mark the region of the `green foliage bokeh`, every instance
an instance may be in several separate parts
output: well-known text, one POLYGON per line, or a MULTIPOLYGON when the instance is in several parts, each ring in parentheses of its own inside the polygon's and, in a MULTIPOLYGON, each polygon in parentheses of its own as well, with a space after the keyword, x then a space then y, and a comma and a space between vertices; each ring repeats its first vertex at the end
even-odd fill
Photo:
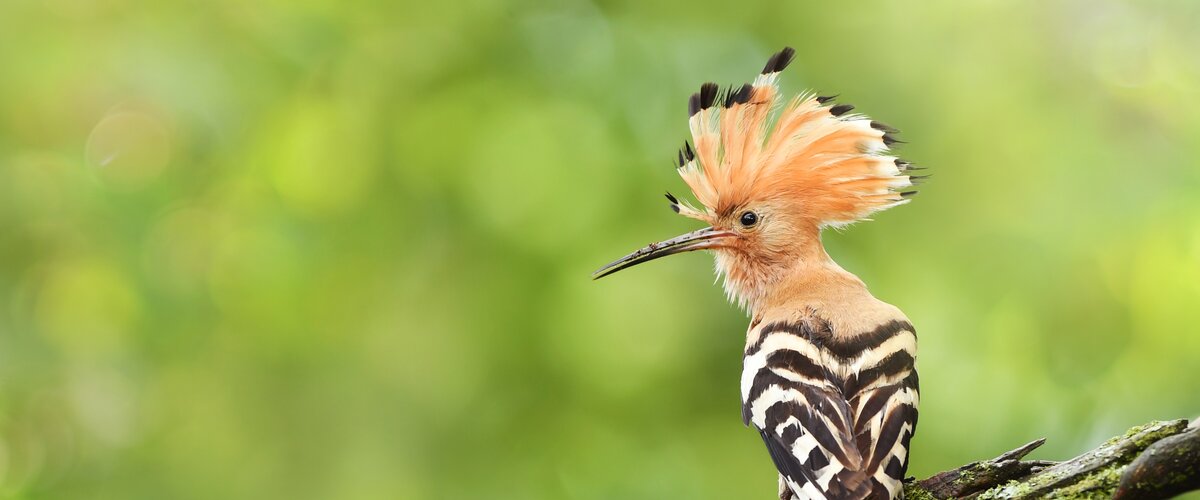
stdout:
POLYGON ((463 0, 436 2, 170 2, 19 0, 0 2, 0 498, 672 499, 773 498, 775 474, 759 439, 740 423, 737 384, 746 318, 714 287, 709 256, 693 254, 660 261, 593 283, 589 271, 631 249, 696 228, 667 210, 662 191, 687 192, 669 166, 686 133, 685 99, 701 82, 744 83, 784 44, 798 50, 782 84, 789 93, 815 88, 903 130, 903 154, 935 174, 913 203, 826 237, 832 255, 917 324, 923 392, 911 473, 918 476, 996 454, 1043 435, 1051 438, 1037 458, 1069 457, 1136 423, 1200 415, 1200 166, 1192 146, 1200 133, 1200 4, 1167 1, 697 2, 463 0))

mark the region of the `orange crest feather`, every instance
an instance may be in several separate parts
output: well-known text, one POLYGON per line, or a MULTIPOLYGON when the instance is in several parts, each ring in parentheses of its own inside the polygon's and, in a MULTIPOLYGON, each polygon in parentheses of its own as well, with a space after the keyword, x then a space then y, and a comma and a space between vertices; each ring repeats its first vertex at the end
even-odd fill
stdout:
POLYGON ((689 124, 696 149, 686 144, 679 156, 679 173, 705 210, 674 202, 673 206, 683 215, 711 222, 751 202, 779 199, 794 204, 798 213, 821 226, 837 226, 852 223, 884 209, 905 203, 915 191, 901 192, 919 178, 906 174, 914 166, 889 154, 896 130, 857 114, 847 114, 853 106, 828 104, 833 99, 804 93, 792 100, 777 113, 771 113, 781 102, 776 82, 778 75, 792 59, 794 50, 787 48, 771 57, 762 73, 750 84, 720 92, 715 84, 706 83, 689 101, 689 124))

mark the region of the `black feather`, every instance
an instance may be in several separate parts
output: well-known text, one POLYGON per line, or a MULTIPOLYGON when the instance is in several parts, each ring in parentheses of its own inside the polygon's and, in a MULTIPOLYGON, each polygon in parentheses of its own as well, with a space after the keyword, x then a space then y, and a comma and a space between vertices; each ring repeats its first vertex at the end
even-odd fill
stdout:
POLYGON ((816 479, 811 471, 807 470, 796 458, 792 456, 791 451, 784 446, 783 443, 769 433, 760 430, 760 435, 768 448, 768 452, 778 471, 789 479, 801 486, 808 483, 816 483, 816 479))
POLYGON ((685 146, 678 151, 677 160, 679 168, 683 166, 694 159, 694 153, 689 143, 685 141, 685 146))
POLYGON ((854 109, 854 106, 849 104, 839 104, 828 109, 833 116, 838 117, 854 109))
POLYGON ((751 84, 745 84, 736 90, 730 88, 727 92, 725 98, 725 107, 727 108, 737 104, 744 104, 749 101, 753 87, 751 84))
POLYGON ((796 51, 790 47, 786 47, 780 51, 780 57, 776 64, 775 72, 780 72, 787 68, 793 60, 796 51))
POLYGON ((903 198, 910 198, 914 196, 919 192, 917 191, 909 191, 905 192, 901 192, 900 195, 903 198))
POLYGON ((719 90, 718 85, 711 82, 702 84, 699 94, 699 105, 700 109, 707 109, 713 106, 719 90))
POLYGON ((688 114, 689 118, 695 115, 699 112, 701 108, 700 103, 700 97, 701 97, 699 93, 694 93, 689 97, 688 108, 688 114))
POLYGON ((680 208, 678 199, 675 196, 668 192, 665 193, 666 198, 670 201, 670 206, 672 210, 676 213, 680 213, 680 208))
POLYGON ((882 131, 886 133, 897 133, 900 131, 895 128, 881 122, 875 121, 871 121, 870 126, 874 129, 882 131))
POLYGON ((899 140, 889 133, 885 133, 882 138, 883 142, 888 146, 898 143, 904 143, 904 141, 899 140))
POLYGON ((785 48, 771 56, 764 67, 762 73, 763 75, 779 72, 786 68, 794 58, 795 52, 793 48, 789 47, 785 47, 785 48))
POLYGON ((824 104, 837 98, 839 96, 837 95, 832 95, 830 96, 820 96, 816 97, 817 102, 821 104, 824 104))

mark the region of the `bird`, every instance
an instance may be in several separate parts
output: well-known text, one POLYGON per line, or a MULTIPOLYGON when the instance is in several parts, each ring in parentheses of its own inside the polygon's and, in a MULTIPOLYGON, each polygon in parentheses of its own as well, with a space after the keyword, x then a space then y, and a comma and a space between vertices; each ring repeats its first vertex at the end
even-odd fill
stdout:
POLYGON ((672 211, 705 224, 704 228, 646 246, 594 271, 593 280, 668 255, 707 249, 714 254, 716 272, 730 301, 745 309, 749 318, 740 384, 742 422, 758 432, 778 473, 779 499, 892 499, 902 497, 910 444, 918 419, 919 385, 916 367, 916 331, 901 309, 875 298, 861 279, 838 265, 825 250, 820 236, 824 228, 842 228, 888 208, 908 203, 917 192, 911 188, 927 176, 913 175, 921 168, 895 155, 897 129, 853 112, 854 107, 808 91, 785 101, 778 86, 778 77, 796 55, 790 46, 773 55, 751 83, 724 88, 705 82, 688 100, 690 138, 679 151, 673 164, 699 205, 694 205, 666 192, 672 211))

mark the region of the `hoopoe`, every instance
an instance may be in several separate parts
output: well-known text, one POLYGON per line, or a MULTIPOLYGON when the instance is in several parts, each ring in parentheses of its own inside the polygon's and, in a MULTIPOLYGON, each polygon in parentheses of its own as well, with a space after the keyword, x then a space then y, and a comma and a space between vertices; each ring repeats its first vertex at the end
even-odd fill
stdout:
POLYGON ((882 210, 908 202, 915 191, 903 191, 921 177, 909 175, 916 167, 891 154, 896 130, 851 111, 854 107, 806 92, 783 105, 776 79, 795 54, 787 48, 772 56, 754 83, 721 91, 716 84, 706 83, 689 99, 689 126, 694 144, 686 142, 678 155, 678 171, 698 202, 698 208, 667 193, 672 210, 710 226, 642 248, 597 270, 594 279, 664 256, 696 250, 712 250, 727 296, 747 310, 752 318, 747 333, 741 384, 743 422, 757 429, 779 473, 780 500, 900 498, 918 413, 918 377, 915 369, 916 339, 914 327, 899 309, 873 297, 859 278, 839 266, 827 255, 820 238, 822 227, 842 227, 882 210))

